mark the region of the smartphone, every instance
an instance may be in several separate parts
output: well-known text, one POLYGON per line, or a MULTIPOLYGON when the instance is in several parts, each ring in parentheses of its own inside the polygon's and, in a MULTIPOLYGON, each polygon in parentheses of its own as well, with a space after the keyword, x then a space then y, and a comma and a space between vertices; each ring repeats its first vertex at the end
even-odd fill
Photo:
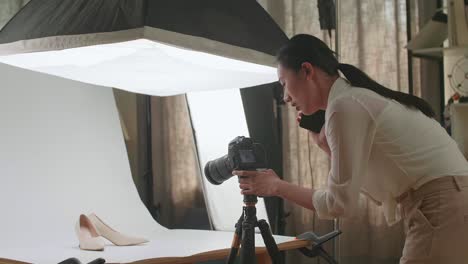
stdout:
POLYGON ((320 132, 322 128, 325 123, 325 112, 324 110, 320 110, 311 115, 306 115, 302 114, 299 126, 315 133, 320 133, 320 132))

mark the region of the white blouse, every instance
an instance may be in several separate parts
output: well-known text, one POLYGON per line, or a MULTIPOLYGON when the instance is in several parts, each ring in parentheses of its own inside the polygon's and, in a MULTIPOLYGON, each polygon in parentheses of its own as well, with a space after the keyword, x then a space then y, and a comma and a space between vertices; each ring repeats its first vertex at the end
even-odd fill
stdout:
POLYGON ((446 132, 436 120, 429 118, 418 110, 406 107, 394 100, 383 97, 368 89, 353 87, 344 78, 339 78, 333 85, 330 91, 326 112, 325 133, 331 152, 331 168, 328 180, 328 188, 316 190, 313 195, 313 204, 319 217, 330 219, 340 216, 350 216, 357 211, 359 192, 363 193, 383 206, 385 216, 388 224, 395 224, 400 218, 397 209, 396 198, 411 188, 416 189, 430 180, 444 176, 468 175, 468 163, 458 148, 456 143, 446 132))

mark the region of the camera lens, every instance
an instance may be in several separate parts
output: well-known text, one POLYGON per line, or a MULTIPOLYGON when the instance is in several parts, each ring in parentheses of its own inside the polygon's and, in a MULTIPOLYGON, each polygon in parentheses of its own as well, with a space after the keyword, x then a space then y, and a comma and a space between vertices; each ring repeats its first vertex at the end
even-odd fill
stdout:
POLYGON ((213 184, 218 185, 222 183, 228 179, 233 176, 232 173, 232 168, 230 168, 228 161, 228 155, 226 155, 222 157, 209 162, 205 165, 204 172, 206 177, 209 182, 213 184))

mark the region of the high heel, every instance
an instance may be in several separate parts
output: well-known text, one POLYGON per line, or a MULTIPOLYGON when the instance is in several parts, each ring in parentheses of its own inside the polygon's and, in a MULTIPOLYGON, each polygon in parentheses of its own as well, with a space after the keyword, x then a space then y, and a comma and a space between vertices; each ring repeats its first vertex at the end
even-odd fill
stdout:
POLYGON ((103 237, 110 241, 114 244, 118 246, 124 246, 135 245, 144 243, 149 242, 147 239, 130 236, 120 233, 114 230, 106 224, 98 217, 93 213, 93 214, 88 215, 88 216, 91 221, 95 226, 99 234, 103 237))
POLYGON ((85 250, 100 251, 104 250, 104 246, 105 244, 93 224, 87 216, 83 214, 81 214, 76 224, 75 229, 79 242, 80 249, 85 250))

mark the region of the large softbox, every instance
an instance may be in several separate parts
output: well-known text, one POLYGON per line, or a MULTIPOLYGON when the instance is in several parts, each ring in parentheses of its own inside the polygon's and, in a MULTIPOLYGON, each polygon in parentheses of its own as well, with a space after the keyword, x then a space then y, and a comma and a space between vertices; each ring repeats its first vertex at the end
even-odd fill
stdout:
POLYGON ((217 89, 242 88, 276 81, 276 71, 273 66, 275 52, 288 39, 260 5, 254 0, 221 1, 217 0, 192 1, 176 0, 31 0, 0 32, 0 61, 11 65, 87 83, 123 89, 153 95, 171 95, 191 91, 217 89))

